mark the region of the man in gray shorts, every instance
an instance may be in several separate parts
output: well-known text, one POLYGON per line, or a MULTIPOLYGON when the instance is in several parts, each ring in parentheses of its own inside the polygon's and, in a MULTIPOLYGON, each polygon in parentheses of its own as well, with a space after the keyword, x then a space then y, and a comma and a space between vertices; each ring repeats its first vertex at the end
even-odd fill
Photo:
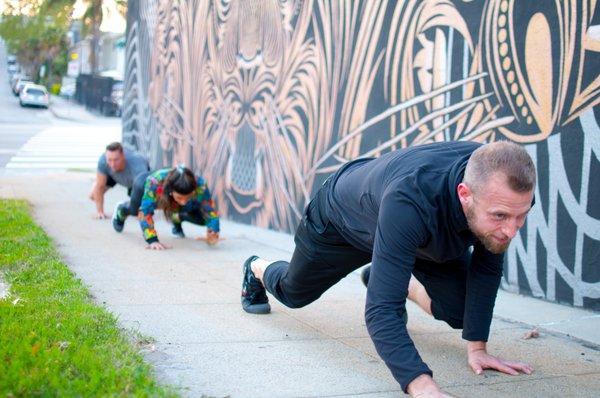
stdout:
POLYGON ((96 179, 92 187, 89 198, 95 202, 96 208, 95 219, 105 219, 109 217, 104 213, 104 195, 108 189, 118 184, 125 186, 128 190, 129 195, 135 179, 140 174, 149 172, 149 165, 147 160, 141 155, 135 152, 124 149, 119 142, 114 142, 106 146, 106 152, 100 156, 98 163, 96 179))

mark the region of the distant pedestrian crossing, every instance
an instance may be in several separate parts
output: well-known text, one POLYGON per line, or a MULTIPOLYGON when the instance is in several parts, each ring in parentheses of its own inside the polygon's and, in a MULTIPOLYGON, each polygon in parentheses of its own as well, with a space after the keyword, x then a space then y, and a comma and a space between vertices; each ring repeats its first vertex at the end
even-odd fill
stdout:
POLYGON ((121 124, 110 125, 96 126, 82 125, 49 127, 29 139, 8 162, 5 168, 9 170, 36 171, 62 171, 71 169, 80 170, 92 170, 96 169, 98 158, 108 143, 121 140, 121 124))

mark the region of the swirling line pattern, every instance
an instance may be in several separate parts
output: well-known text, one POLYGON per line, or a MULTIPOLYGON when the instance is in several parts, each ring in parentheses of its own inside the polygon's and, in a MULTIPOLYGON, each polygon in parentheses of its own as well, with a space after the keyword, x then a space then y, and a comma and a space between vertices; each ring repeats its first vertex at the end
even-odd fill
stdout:
POLYGON ((123 124, 125 142, 150 156, 154 168, 184 162, 201 172, 208 180, 223 216, 264 227, 293 231, 314 189, 344 162, 360 156, 376 156, 394 149, 443 140, 475 140, 483 143, 505 138, 524 144, 537 160, 540 185, 538 203, 507 257, 504 288, 524 290, 534 295, 600 310, 599 238, 595 232, 600 216, 592 204, 600 192, 600 184, 594 172, 598 156, 594 111, 600 100, 600 31, 596 0, 550 0, 542 3, 523 0, 488 0, 484 1, 440 0, 357 1, 347 0, 227 0, 199 1, 134 0, 129 2, 126 98, 123 124), (559 239, 563 224, 573 225, 571 239, 559 239), (577 135, 584 137, 579 148, 567 143, 577 135))

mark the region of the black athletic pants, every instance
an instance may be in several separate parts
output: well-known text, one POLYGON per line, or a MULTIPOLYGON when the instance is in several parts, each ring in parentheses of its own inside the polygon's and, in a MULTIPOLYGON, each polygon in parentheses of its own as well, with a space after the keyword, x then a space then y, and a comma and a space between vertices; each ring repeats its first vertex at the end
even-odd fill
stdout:
MULTIPOLYGON (((295 235, 296 247, 290 262, 277 261, 266 269, 263 279, 266 288, 278 301, 291 308, 299 308, 307 305, 318 299, 324 292, 354 270, 370 262, 373 254, 358 249, 349 244, 330 222, 324 210, 328 184, 325 184, 309 204, 295 235)), ((463 258, 441 264, 417 259, 412 273, 424 286, 432 300, 432 313, 435 318, 446 322, 453 328, 462 328, 466 289, 466 269, 469 258, 466 254, 463 258)))
POLYGON ((151 172, 150 171, 141 173, 135 177, 130 196, 130 200, 124 208, 124 216, 137 216, 141 202, 144 192, 144 188, 146 179, 151 172))

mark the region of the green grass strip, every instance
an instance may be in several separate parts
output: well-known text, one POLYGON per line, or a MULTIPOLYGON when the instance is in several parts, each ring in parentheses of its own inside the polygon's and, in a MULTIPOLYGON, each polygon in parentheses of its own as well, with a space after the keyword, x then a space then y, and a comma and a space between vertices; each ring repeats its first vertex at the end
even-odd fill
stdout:
POLYGON ((10 296, 0 301, 0 397, 26 397, 151 396, 177 396, 172 388, 160 386, 155 380, 150 366, 146 364, 126 331, 119 328, 115 317, 103 308, 93 303, 85 286, 69 270, 60 258, 49 237, 32 220, 28 206, 24 201, 10 200, 0 200, 0 275, 10 286, 10 296))

